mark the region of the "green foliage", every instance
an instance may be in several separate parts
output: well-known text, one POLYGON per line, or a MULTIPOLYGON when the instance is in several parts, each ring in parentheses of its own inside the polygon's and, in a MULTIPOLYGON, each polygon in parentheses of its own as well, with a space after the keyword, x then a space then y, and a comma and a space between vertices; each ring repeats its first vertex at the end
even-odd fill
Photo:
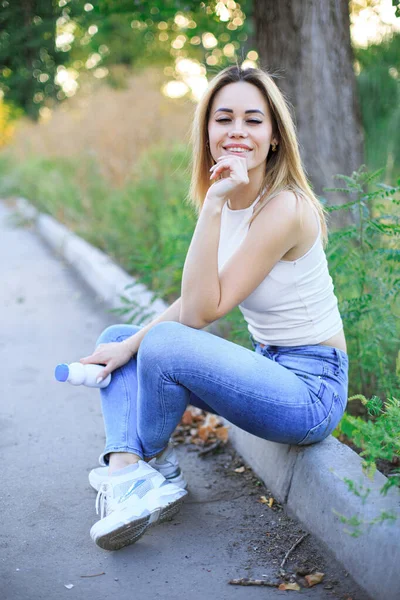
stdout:
POLYGON ((398 134, 400 127, 400 33, 396 32, 393 36, 379 44, 375 44, 365 48, 355 48, 354 52, 359 73, 357 77, 358 96, 362 115, 362 120, 365 131, 365 153, 366 161, 370 168, 374 169, 381 165, 385 165, 387 181, 394 182, 400 175, 400 138, 398 134))
MULTIPOLYGON (((221 68, 236 61, 236 56, 226 56, 222 50, 227 43, 232 43, 239 58, 245 58, 246 43, 251 33, 251 24, 245 16, 250 0, 244 0, 229 12, 229 20, 221 20, 216 11, 217 1, 201 2, 177 0, 160 1, 102 0, 73 0, 62 2, 55 0, 27 0, 21 5, 10 0, 4 0, 0 7, 0 87, 8 103, 21 108, 32 118, 37 118, 41 106, 50 106, 66 98, 66 93, 54 80, 59 65, 73 69, 79 74, 101 66, 112 67, 119 65, 137 69, 147 66, 159 65, 169 68, 169 75, 175 78, 175 59, 179 57, 196 59, 207 69, 221 68), (216 43, 210 47, 201 39, 204 33, 213 34, 216 43)), ((124 86, 124 80, 110 68, 110 83, 117 86, 124 86)))
MULTIPOLYGON (((233 43, 237 50, 246 44, 252 26, 243 13, 243 25, 232 25, 233 18, 239 16, 230 9, 230 18, 226 21, 220 20, 216 10, 217 2, 213 0, 206 2, 195 2, 191 0, 181 0, 157 1, 139 0, 133 3, 129 0, 98 0, 91 2, 94 8, 89 13, 83 10, 84 1, 74 3, 70 17, 79 25, 79 31, 85 36, 90 24, 99 27, 96 35, 87 40, 84 48, 75 45, 73 51, 75 57, 80 52, 84 58, 88 50, 95 52, 104 44, 109 49, 102 53, 102 65, 124 64, 134 66, 161 64, 162 66, 173 65, 176 56, 195 58, 206 65, 206 59, 214 53, 218 60, 218 68, 233 62, 221 52, 225 43, 233 43), (213 33, 218 44, 209 49, 199 41, 205 32, 213 33), (183 47, 175 48, 170 45, 180 35, 185 39, 183 47), (184 18, 179 21, 179 16, 184 18)), ((235 11, 247 12, 250 8, 250 0, 243 0, 236 4, 235 11)))
POLYGON ((398 313, 400 286, 398 238, 400 234, 399 186, 376 184, 377 190, 367 190, 381 174, 382 170, 371 173, 361 167, 358 172, 354 172, 351 177, 337 175, 346 185, 340 189, 351 197, 351 201, 341 206, 326 207, 329 213, 338 210, 351 211, 354 225, 330 233, 327 255, 346 335, 350 360, 350 394, 359 392, 368 396, 375 394, 385 397, 398 396, 400 391, 398 378, 396 374, 396 359, 400 343, 400 321, 398 313))
POLYGON ((0 87, 10 105, 22 109, 35 120, 38 116, 40 107, 46 99, 56 99, 60 89, 54 81, 57 67, 68 59, 68 55, 57 51, 55 42, 56 30, 56 21, 61 15, 62 11, 57 0, 27 0, 22 3, 5 0, 0 5, 0 87))
MULTIPOLYGON (((368 413, 368 420, 345 413, 342 420, 337 429, 337 434, 344 434, 356 444, 361 450, 360 455, 363 459, 363 471, 372 479, 377 467, 377 461, 382 460, 394 463, 400 462, 400 435, 399 431, 400 415, 400 401, 394 397, 382 402, 380 398, 373 395, 369 401, 362 395, 356 395, 349 398, 349 402, 359 398, 365 406, 368 413)), ((385 495, 392 486, 400 486, 400 468, 396 468, 389 474, 388 481, 380 492, 385 495)))

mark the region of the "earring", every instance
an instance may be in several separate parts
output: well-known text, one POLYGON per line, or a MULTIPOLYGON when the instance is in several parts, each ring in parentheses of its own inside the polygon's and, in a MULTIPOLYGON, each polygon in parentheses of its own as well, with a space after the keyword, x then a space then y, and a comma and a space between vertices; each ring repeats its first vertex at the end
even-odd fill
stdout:
POLYGON ((277 145, 276 143, 272 143, 272 150, 274 153, 277 149, 277 145))

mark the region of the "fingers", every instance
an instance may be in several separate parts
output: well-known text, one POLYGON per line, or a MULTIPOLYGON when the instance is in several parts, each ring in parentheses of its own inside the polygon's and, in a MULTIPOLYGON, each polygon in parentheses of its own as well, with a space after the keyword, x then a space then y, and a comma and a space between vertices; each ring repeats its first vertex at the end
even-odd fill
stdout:
POLYGON ((101 344, 96 347, 94 352, 92 354, 82 358, 78 361, 84 364, 101 364, 105 362, 100 359, 101 355, 102 356, 100 352, 101 348, 101 344))
POLYGON ((228 166, 223 166, 219 168, 214 170, 212 174, 210 175, 210 179, 213 179, 223 172, 224 170, 228 170, 231 171, 230 167, 228 166))
POLYGON ((78 361, 82 364, 96 364, 96 359, 94 359, 93 355, 91 355, 82 358, 78 361))
POLYGON ((217 163, 210 168, 211 173, 210 178, 212 179, 225 170, 230 170, 228 171, 234 172, 234 168, 235 164, 241 166, 238 168, 242 169, 244 164, 247 172, 247 165, 246 158, 241 156, 231 156, 223 155, 217 158, 217 163), (239 163, 235 162, 239 159, 239 163))
POLYGON ((113 369, 108 363, 107 368, 103 369, 98 375, 96 382, 99 383, 107 377, 113 370, 113 369))

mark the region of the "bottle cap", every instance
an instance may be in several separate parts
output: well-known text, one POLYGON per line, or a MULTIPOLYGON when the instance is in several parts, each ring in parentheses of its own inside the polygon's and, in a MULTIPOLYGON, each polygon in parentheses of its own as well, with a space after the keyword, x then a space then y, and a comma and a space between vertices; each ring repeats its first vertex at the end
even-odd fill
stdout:
POLYGON ((63 363, 56 366, 55 371, 55 376, 56 380, 60 382, 64 382, 67 381, 69 374, 69 367, 67 364, 63 363))

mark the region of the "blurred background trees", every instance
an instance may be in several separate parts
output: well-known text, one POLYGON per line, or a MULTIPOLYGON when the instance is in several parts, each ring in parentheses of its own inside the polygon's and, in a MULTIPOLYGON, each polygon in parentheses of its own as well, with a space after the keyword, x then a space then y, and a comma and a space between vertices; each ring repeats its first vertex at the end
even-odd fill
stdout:
MULTIPOLYGON (((18 3, 0 0, 0 194, 4 197, 23 196, 111 255, 117 262, 171 303, 179 295, 181 271, 196 220, 192 209, 185 201, 190 176, 188 134, 195 104, 211 77, 224 66, 237 63, 268 68, 294 108, 303 159, 315 191, 328 206, 348 200, 346 210, 332 210, 330 242, 327 253, 345 326, 351 362, 351 393, 398 393, 400 321, 397 308, 400 291, 398 238, 400 157, 400 30, 397 0, 360 0, 329 2, 318 0, 259 0, 199 2, 176 0, 146 2, 138 0, 52 0, 22 0, 18 3), (369 171, 380 169, 381 198, 373 188, 370 175, 353 176, 363 161, 369 171), (338 172, 349 176, 336 192, 324 192, 338 172)), ((228 338, 248 346, 248 334, 238 310, 225 318, 228 338)))
POLYGON ((189 0, 146 1, 138 0, 51 0, 23 0, 19 3, 2 0, 0 7, 0 89, 4 97, 1 111, 2 139, 6 139, 5 127, 21 111, 34 120, 46 120, 59 103, 73 96, 90 81, 107 81, 108 85, 118 89, 127 88, 130 77, 146 68, 158 68, 165 77, 160 86, 168 97, 198 99, 211 75, 225 66, 238 62, 265 67, 276 76, 277 83, 293 106, 304 163, 316 193, 322 195, 324 186, 331 186, 335 173, 349 174, 366 160, 373 166, 386 164, 389 177, 393 177, 400 161, 399 136, 389 135, 389 144, 382 144, 382 131, 393 132, 399 123, 399 28, 392 19, 400 13, 397 0, 343 0, 328 4, 320 0, 244 1, 227 0, 200 2, 189 0), (352 22, 353 44, 349 34, 352 22), (387 23, 391 7, 392 20, 387 23))

